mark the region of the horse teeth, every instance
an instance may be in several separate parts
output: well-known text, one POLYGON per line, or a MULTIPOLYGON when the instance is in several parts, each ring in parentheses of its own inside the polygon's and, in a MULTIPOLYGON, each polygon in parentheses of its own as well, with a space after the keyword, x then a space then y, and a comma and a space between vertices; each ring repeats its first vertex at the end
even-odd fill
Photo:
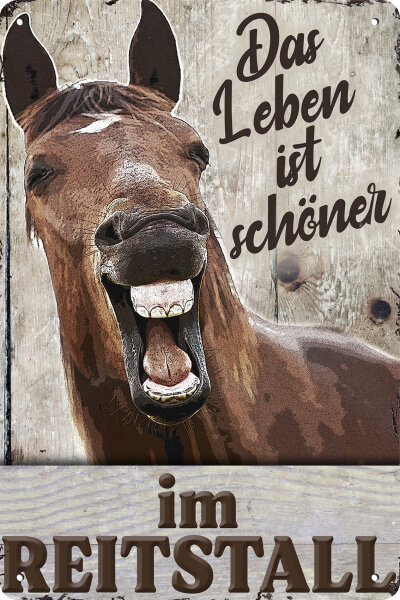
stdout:
POLYGON ((143 306, 137 306, 133 302, 133 307, 135 311, 141 316, 147 318, 169 318, 179 316, 185 313, 190 311, 193 305, 193 299, 186 302, 184 309, 179 304, 175 304, 170 307, 168 313, 166 311, 163 307, 157 306, 152 308, 150 313, 147 308, 143 306))
POLYGON ((172 317, 181 315, 183 312, 183 310, 181 306, 177 304, 174 304, 170 309, 168 313, 168 317, 172 317))
POLYGON ((192 281, 190 279, 182 281, 163 281, 131 287, 130 292, 132 303, 134 310, 143 316, 147 316, 153 318, 162 318, 178 316, 188 311, 192 308, 194 300, 194 290, 192 281), (145 309, 147 313, 139 311, 145 309))
POLYGON ((151 309, 150 318, 166 318, 167 316, 166 312, 165 312, 164 308, 160 307, 155 307, 151 309))
POLYGON ((171 392, 168 394, 166 387, 156 384, 149 378, 143 383, 143 389, 148 396, 157 401, 163 403, 172 403, 181 401, 193 395, 197 389, 200 382, 197 376, 192 373, 190 373, 184 382, 182 382, 171 388, 171 392), (181 392, 179 389, 181 386, 181 392))
POLYGON ((149 318, 149 314, 146 308, 142 306, 137 306, 139 307, 135 307, 135 311, 141 316, 147 318, 149 318))
POLYGON ((193 306, 194 302, 193 298, 185 303, 185 307, 184 311, 185 313, 190 311, 193 306))

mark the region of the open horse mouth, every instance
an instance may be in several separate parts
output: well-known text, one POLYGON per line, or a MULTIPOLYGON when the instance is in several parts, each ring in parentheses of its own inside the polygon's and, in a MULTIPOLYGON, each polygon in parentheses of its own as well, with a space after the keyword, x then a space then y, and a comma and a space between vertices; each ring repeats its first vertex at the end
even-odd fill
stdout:
POLYGON ((171 328, 163 321, 184 314, 192 309, 194 302, 194 288, 190 279, 182 282, 168 281, 131 287, 131 298, 134 311, 148 320, 146 327, 146 347, 143 362, 143 368, 148 376, 143 385, 144 390, 151 398, 163 402, 177 402, 193 395, 200 383, 199 378, 192 372, 192 362, 187 352, 176 343, 173 331, 174 323, 171 322, 171 328))
MULTIPOLYGON (((205 402, 210 392, 210 384, 207 372, 199 325, 199 295, 206 264, 206 249, 193 238, 198 233, 186 231, 182 234, 182 228, 172 227, 176 239, 183 239, 183 246, 189 246, 191 251, 184 264, 178 259, 178 266, 168 266, 168 244, 164 248, 163 259, 158 260, 162 277, 155 279, 153 274, 150 282, 146 282, 146 277, 129 269, 130 276, 116 277, 115 269, 107 272, 107 266, 102 267, 102 281, 113 307, 120 329, 126 372, 134 404, 143 413, 155 422, 165 425, 176 424, 194 415, 205 402), (180 275, 193 275, 183 279, 173 279, 167 272, 180 275), (128 279, 135 285, 125 284, 128 279)), ((155 227, 147 227, 139 232, 142 237, 151 232, 151 248, 147 244, 145 261, 150 256, 161 256, 158 251, 163 243, 165 228, 157 230, 157 223, 155 227)), ((138 248, 144 248, 138 238, 134 235, 131 242, 138 248)), ((146 267, 136 254, 136 260, 146 272, 146 267)), ((103 266, 111 261, 105 260, 103 266)), ((171 230, 166 234, 171 235, 171 230)))

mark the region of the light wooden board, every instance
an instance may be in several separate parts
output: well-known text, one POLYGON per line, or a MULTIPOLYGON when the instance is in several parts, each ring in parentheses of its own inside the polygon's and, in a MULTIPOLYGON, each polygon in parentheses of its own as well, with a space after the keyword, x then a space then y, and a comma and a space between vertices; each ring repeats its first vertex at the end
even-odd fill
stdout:
MULTIPOLYGON (((239 468, 213 467, 212 472, 206 467, 169 467, 176 479, 175 492, 208 490, 214 493, 229 489, 236 496, 238 529, 158 529, 159 507, 157 495, 160 491, 158 477, 166 471, 166 467, 34 467, 28 468, 8 467, 0 470, 0 531, 2 535, 33 535, 48 545, 49 559, 45 572, 51 588, 53 562, 52 535, 86 535, 91 539, 94 556, 84 560, 85 569, 96 571, 97 550, 95 537, 99 535, 118 535, 117 553, 123 535, 168 535, 172 545, 182 536, 196 533, 214 540, 217 535, 262 535, 265 546, 263 558, 252 558, 249 562, 251 594, 240 596, 255 598, 272 550, 274 535, 287 535, 292 538, 309 584, 313 582, 313 535, 330 535, 334 536, 333 573, 337 579, 346 569, 356 573, 356 535, 377 535, 376 570, 383 577, 390 569, 397 572, 400 538, 400 467, 243 467, 239 468)), ((141 600, 147 597, 179 598, 183 596, 171 588, 171 574, 175 567, 172 558, 166 559, 156 556, 156 596, 139 595, 141 600)), ((215 574, 213 587, 197 597, 205 600, 228 597, 229 554, 220 559, 210 558, 215 574)), ((117 559, 118 594, 131 599, 136 581, 135 552, 130 559, 117 559)), ((337 599, 370 598, 374 596, 354 594, 354 584, 352 593, 335 595, 337 599)), ((176 503, 176 518, 179 523, 179 503, 176 503)), ((84 597, 103 597, 94 593, 84 597)), ((319 594, 320 600, 332 596, 319 594)))
MULTIPOLYGON (((247 226, 256 219, 266 220, 266 196, 276 191, 275 156, 278 144, 302 142, 305 128, 301 122, 285 133, 262 136, 255 134, 225 146, 218 145, 222 124, 212 113, 212 99, 224 79, 235 75, 237 60, 246 48, 246 39, 235 36, 237 25, 255 9, 270 11, 278 21, 282 36, 318 27, 326 39, 315 64, 292 69, 285 80, 285 90, 301 92, 348 79, 357 90, 355 106, 347 115, 316 123, 317 134, 323 139, 321 175, 311 185, 302 179, 292 191, 278 190, 281 211, 295 210, 297 198, 314 194, 332 204, 339 196, 352 201, 373 180, 393 197, 393 208, 388 223, 338 235, 332 232, 324 242, 319 239, 291 248, 300 262, 304 283, 294 291, 276 281, 275 268, 286 256, 282 244, 277 253, 264 251, 254 256, 244 252, 238 260, 228 260, 244 304, 264 317, 282 322, 332 325, 399 357, 400 351, 395 334, 395 297, 390 287, 398 289, 399 207, 398 174, 399 144, 396 140, 399 111, 395 47, 400 28, 391 3, 380 2, 351 7, 335 3, 267 2, 262 0, 190 2, 185 0, 160 0, 158 4, 169 18, 177 38, 183 69, 183 94, 176 114, 196 127, 210 150, 212 167, 205 174, 202 184, 203 194, 220 231, 226 248, 231 249, 231 229, 240 222, 247 226), (378 325, 370 320, 369 307, 375 298, 389 302, 393 311, 386 321, 378 325), (370 20, 378 17, 379 25, 374 27, 370 20)), ((23 179, 24 150, 22 133, 15 127, 10 129, 12 210, 12 321, 13 343, 12 383, 12 451, 14 464, 77 463, 86 461, 70 418, 59 347, 56 307, 44 251, 26 241, 25 230, 23 179)), ((14 13, 30 12, 33 30, 51 54, 58 69, 59 85, 83 78, 127 81, 127 50, 140 13, 140 0, 121 0, 110 6, 96 0, 72 0, 67 5, 60 0, 40 0, 22 4, 14 13)), ((272 96, 273 71, 260 81, 242 88, 235 80, 235 111, 237 127, 247 126, 258 103, 272 96)))
MULTIPOLYGON (((316 180, 310 184, 303 177, 295 187, 278 192, 283 201, 282 210, 293 210, 294 199, 307 198, 314 192, 317 196, 317 203, 332 205, 336 199, 343 198, 349 203, 360 194, 367 196, 368 183, 375 182, 378 189, 386 189, 388 198, 393 198, 391 217, 383 224, 357 230, 349 228, 342 234, 331 232, 326 239, 315 238, 310 242, 296 244, 292 249, 299 257, 305 283, 295 291, 290 291, 279 285, 279 320, 288 323, 298 322, 330 324, 389 353, 399 356, 399 349, 395 335, 396 321, 395 297, 391 288, 399 288, 399 276, 396 264, 400 238, 396 225, 400 216, 398 174, 400 151, 396 136, 400 114, 400 105, 397 101, 398 93, 398 77, 393 75, 397 60, 393 40, 397 40, 399 25, 393 17, 391 7, 386 4, 370 4, 361 15, 353 10, 336 20, 330 20, 331 12, 327 4, 319 6, 312 4, 307 14, 309 26, 329 22, 329 28, 319 27, 326 40, 319 51, 324 64, 329 65, 320 77, 318 86, 334 85, 341 79, 348 80, 356 93, 354 104, 346 115, 316 122, 316 134, 320 139, 321 169, 316 180), (371 305, 378 299, 388 302, 392 309, 390 317, 379 325, 371 319, 371 305), (373 18, 378 18, 379 26, 372 25, 373 18)), ((287 92, 296 92, 300 97, 315 85, 316 74, 306 65, 302 78, 287 78, 287 92)), ((293 142, 304 138, 304 124, 298 121, 293 128, 284 132, 280 139, 289 147, 293 142)), ((290 6, 285 3, 283 13, 289 30, 291 22, 290 6)), ((280 243, 278 258, 289 250, 280 243)))

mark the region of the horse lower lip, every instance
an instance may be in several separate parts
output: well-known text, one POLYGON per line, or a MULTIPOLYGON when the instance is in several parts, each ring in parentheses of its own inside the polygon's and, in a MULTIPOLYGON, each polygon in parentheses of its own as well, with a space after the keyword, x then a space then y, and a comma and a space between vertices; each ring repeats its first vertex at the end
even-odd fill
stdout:
POLYGON ((200 380, 193 373, 189 373, 186 379, 180 383, 171 387, 155 384, 151 379, 147 379, 144 383, 143 388, 147 395, 151 398, 162 403, 169 402, 178 402, 187 398, 188 398, 194 394, 200 384, 200 380))

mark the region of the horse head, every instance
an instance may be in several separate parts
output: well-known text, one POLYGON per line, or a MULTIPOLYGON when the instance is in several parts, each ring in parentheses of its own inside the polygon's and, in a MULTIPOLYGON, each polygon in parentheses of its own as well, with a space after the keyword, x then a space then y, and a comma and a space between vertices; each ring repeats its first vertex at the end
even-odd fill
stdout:
POLYGON ((195 414, 207 399, 210 389, 199 325, 199 294, 206 265, 209 224, 199 192, 199 180, 208 163, 208 151, 193 128, 172 114, 180 94, 180 66, 174 35, 164 14, 150 0, 143 0, 141 20, 131 42, 129 53, 130 80, 128 86, 112 82, 84 82, 59 88, 53 60, 31 31, 28 14, 20 15, 9 28, 4 47, 4 71, 6 98, 12 114, 25 134, 27 154, 25 169, 26 206, 47 254, 60 317, 62 342, 81 372, 100 382, 103 376, 127 378, 134 404, 143 413, 160 424, 175 424, 195 414))

